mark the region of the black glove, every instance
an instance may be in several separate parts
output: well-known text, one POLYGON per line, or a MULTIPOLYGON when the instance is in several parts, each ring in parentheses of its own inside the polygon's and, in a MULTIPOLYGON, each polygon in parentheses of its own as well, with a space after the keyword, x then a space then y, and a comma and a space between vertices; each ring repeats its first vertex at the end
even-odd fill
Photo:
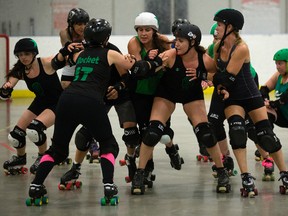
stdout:
POLYGON ((267 99, 269 100, 270 99, 269 94, 270 91, 267 86, 261 86, 260 88, 260 92, 262 96, 262 97, 264 100, 267 99))
POLYGON ((158 56, 157 56, 152 60, 148 60, 148 62, 149 62, 151 66, 150 70, 154 72, 155 72, 156 68, 160 67, 161 65, 162 67, 163 62, 161 58, 158 56))
POLYGON ((206 70, 205 71, 199 70, 197 70, 196 73, 197 79, 206 80, 207 80, 207 76, 208 74, 206 70))
POLYGON ((64 57, 70 54, 70 51, 68 50, 68 46, 72 43, 68 41, 68 42, 65 43, 64 47, 59 50, 59 53, 61 53, 63 57, 64 57))
POLYGON ((125 89, 125 87, 123 83, 121 82, 117 82, 119 83, 116 83, 113 87, 118 93, 123 90, 125 89))
POLYGON ((281 104, 279 99, 274 101, 269 101, 269 104, 271 108, 275 109, 279 108, 281 104))

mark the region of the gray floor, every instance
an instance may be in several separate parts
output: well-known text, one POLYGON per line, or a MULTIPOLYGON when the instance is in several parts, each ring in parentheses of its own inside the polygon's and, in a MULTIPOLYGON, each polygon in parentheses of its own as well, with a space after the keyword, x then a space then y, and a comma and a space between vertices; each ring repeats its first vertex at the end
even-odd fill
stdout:
MULTIPOLYGON (((220 215, 224 216, 239 215, 286 215, 288 196, 279 194, 278 169, 275 173, 276 181, 272 182, 262 182, 261 179, 263 170, 261 164, 253 159, 255 147, 252 142, 248 142, 248 154, 250 170, 257 179, 256 184, 260 195, 255 198, 241 198, 239 190, 242 184, 239 175, 231 177, 232 191, 228 194, 217 194, 215 180, 211 174, 212 163, 197 162, 196 157, 198 146, 193 132, 182 110, 182 106, 178 106, 172 118, 172 126, 175 132, 174 142, 179 144, 181 156, 186 160, 181 171, 172 169, 162 144, 158 144, 155 150, 155 168, 156 180, 153 188, 148 190, 143 196, 130 196, 130 185, 124 181, 127 171, 126 167, 122 167, 118 164, 118 160, 124 158, 125 148, 121 139, 123 131, 119 127, 116 113, 113 109, 109 114, 115 135, 120 145, 120 153, 115 166, 115 182, 119 188, 120 202, 118 206, 100 206, 99 201, 103 194, 103 186, 101 182, 101 172, 99 164, 89 164, 87 160, 83 163, 81 179, 83 183, 82 189, 70 191, 59 191, 57 186, 61 175, 69 169, 69 165, 56 166, 45 181, 49 197, 49 204, 41 207, 26 207, 25 201, 28 196, 28 186, 34 176, 30 174, 13 176, 0 175, 0 215, 87 215, 185 215, 220 215)), ((32 99, 15 99, 10 103, 0 102, 0 160, 1 164, 16 152, 8 146, 7 135, 16 123, 23 110, 27 108, 32 99)), ((288 163, 287 129, 276 128, 276 133, 282 141, 284 153, 288 163)), ((32 163, 37 153, 35 145, 27 139, 28 168, 32 163)), ((70 150, 70 156, 74 157, 75 147, 71 141, 70 150)), ((49 128, 47 137, 50 138, 54 128, 49 128)))

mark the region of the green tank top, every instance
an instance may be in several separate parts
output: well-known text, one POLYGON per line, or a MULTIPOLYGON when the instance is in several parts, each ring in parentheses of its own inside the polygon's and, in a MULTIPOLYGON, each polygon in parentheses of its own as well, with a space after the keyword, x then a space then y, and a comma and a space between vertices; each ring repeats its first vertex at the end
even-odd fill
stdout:
MULTIPOLYGON (((157 87, 161 78, 163 75, 163 71, 158 71, 155 75, 147 78, 146 79, 138 80, 135 92, 140 94, 149 95, 153 95, 156 93, 157 87)), ((136 36, 136 38, 138 41, 141 47, 140 56, 141 54, 141 59, 144 60, 147 54, 147 53, 145 49, 138 36, 136 36)))
MULTIPOLYGON (((280 95, 286 91, 288 91, 288 83, 282 84, 282 78, 281 74, 278 78, 275 88, 275 98, 278 99, 280 98, 280 95)), ((280 106, 280 110, 286 119, 288 120, 288 103, 281 105, 280 106)))

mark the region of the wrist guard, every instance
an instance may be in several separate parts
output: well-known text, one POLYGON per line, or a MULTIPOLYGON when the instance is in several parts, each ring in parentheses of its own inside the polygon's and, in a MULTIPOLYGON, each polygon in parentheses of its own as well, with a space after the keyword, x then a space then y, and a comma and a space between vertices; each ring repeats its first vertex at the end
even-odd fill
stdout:
POLYGON ((70 51, 68 50, 68 46, 72 43, 68 41, 68 42, 65 43, 64 47, 59 50, 59 53, 61 53, 63 57, 64 57, 70 54, 70 51))
POLYGON ((261 86, 260 88, 260 92, 262 96, 262 97, 264 100, 267 99, 269 100, 270 99, 269 94, 270 91, 268 87, 266 86, 261 86))
POLYGON ((269 101, 269 104, 271 108, 275 109, 279 108, 281 104, 279 99, 274 101, 269 101))
POLYGON ((232 85, 233 87, 233 85, 236 80, 236 76, 226 71, 222 72, 216 72, 216 73, 213 78, 213 85, 216 87, 221 84, 223 86, 227 89, 231 87, 232 85))
POLYGON ((2 86, 0 89, 0 99, 4 100, 8 100, 11 96, 13 89, 14 88, 8 88, 4 89, 2 86))

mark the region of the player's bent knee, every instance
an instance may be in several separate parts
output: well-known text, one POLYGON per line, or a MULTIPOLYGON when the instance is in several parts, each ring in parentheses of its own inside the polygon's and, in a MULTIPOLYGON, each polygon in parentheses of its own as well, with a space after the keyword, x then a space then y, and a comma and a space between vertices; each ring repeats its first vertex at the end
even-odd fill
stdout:
POLYGON ((143 142, 145 145, 153 147, 154 146, 159 142, 163 134, 165 126, 159 121, 155 120, 152 121, 151 120, 143 138, 143 142))
POLYGON ((169 127, 165 127, 164 132, 165 133, 161 136, 160 143, 165 144, 165 145, 170 143, 172 140, 174 136, 174 131, 169 127))
POLYGON ((25 135, 26 137, 26 132, 24 130, 17 126, 15 126, 13 130, 9 133, 8 138, 8 142, 9 140, 10 145, 17 149, 20 148, 24 147, 26 144, 26 140, 25 135))
POLYGON ((278 138, 269 126, 265 128, 256 128, 256 131, 258 143, 261 148, 270 153, 274 153, 278 151, 282 148, 282 146, 279 139, 278 138))
POLYGON ((26 130, 28 138, 33 142, 35 143, 35 145, 39 146, 43 145, 46 141, 47 137, 45 133, 45 131, 47 127, 40 121, 36 119, 34 119, 29 125, 26 130))
POLYGON ((217 143, 217 141, 212 129, 209 123, 207 122, 202 122, 204 123, 199 123, 194 129, 194 131, 196 135, 198 142, 198 143, 207 148, 210 148, 216 145, 217 143))
POLYGON ((233 150, 234 149, 246 148, 247 139, 247 135, 245 125, 245 121, 241 116, 237 115, 233 115, 228 119, 229 129, 230 144, 233 150))
POLYGON ((128 127, 130 128, 125 128, 124 131, 124 135, 123 133, 122 139, 125 143, 126 146, 130 148, 134 148, 139 145, 140 139, 140 135, 137 127, 128 127))
POLYGON ((77 132, 75 136, 75 144, 77 149, 81 151, 87 151, 89 149, 91 141, 93 140, 93 138, 87 130, 86 128, 82 127, 77 131, 77 132))

